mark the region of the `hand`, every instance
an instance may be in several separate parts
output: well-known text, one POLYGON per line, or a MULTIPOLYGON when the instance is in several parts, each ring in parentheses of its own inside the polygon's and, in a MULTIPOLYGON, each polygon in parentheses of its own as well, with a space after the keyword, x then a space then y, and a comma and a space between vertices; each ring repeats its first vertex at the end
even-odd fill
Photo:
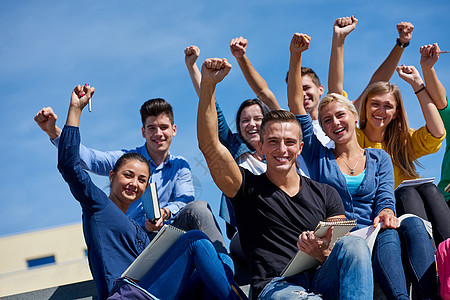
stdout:
POLYGON ((186 65, 191 66, 195 64, 197 59, 198 58, 200 54, 200 49, 196 46, 192 45, 190 46, 185 48, 184 52, 185 54, 185 61, 186 65))
POLYGON ((301 53, 309 48, 310 43, 311 39, 312 38, 307 35, 302 33, 295 33, 292 38, 290 44, 290 49, 291 53, 301 54, 301 53))
POLYGON ((202 78, 202 82, 208 82, 216 84, 223 80, 227 74, 228 74, 232 67, 224 57, 223 59, 217 58, 209 58, 204 61, 201 72, 202 78))
POLYGON ((394 229, 399 227, 399 221, 397 217, 395 217, 394 212, 390 209, 383 209, 379 214, 374 220, 373 225, 375 227, 377 227, 380 222, 384 222, 383 226, 382 227, 383 229, 388 228, 394 228, 394 229))
POLYGON ((148 219, 145 220, 145 226, 146 230, 151 231, 159 231, 162 227, 164 225, 164 221, 168 220, 170 217, 170 210, 166 208, 162 208, 160 209, 161 217, 154 222, 152 222, 148 219))
POLYGON ((439 55, 440 49, 437 43, 426 45, 420 47, 420 53, 421 55, 420 62, 422 69, 431 69, 438 60, 439 59, 439 55))
POLYGON ((45 107, 39 111, 35 116, 34 119, 38 125, 43 131, 47 133, 50 138, 50 139, 54 139, 58 137, 61 133, 61 129, 56 125, 57 117, 56 113, 54 113, 51 107, 45 107))
POLYGON ((423 81, 417 69, 413 66, 409 66, 401 65, 396 68, 396 70, 401 78, 407 82, 412 86, 414 90, 417 90, 423 83, 423 81))
POLYGON ((412 38, 412 34, 414 27, 414 26, 412 23, 408 22, 399 22, 401 23, 397 24, 397 28, 399 35, 399 41, 404 44, 410 42, 411 38, 412 38))
POLYGON ((335 20, 333 30, 333 35, 336 36, 344 38, 351 32, 355 29, 358 22, 358 19, 357 19, 353 16, 349 17, 342 17, 335 20))
POLYGON ((72 92, 70 106, 73 108, 79 109, 81 111, 88 103, 95 91, 95 87, 90 87, 87 83, 83 86, 79 85, 76 86, 72 92))
POLYGON ((306 253, 320 261, 323 264, 331 252, 329 249, 333 231, 333 227, 329 227, 326 237, 320 238, 316 237, 313 232, 303 231, 299 237, 297 244, 298 249, 306 253))
POLYGON ((245 55, 248 42, 246 38, 245 40, 241 35, 241 37, 232 39, 230 43, 230 48, 232 55, 236 57, 236 59, 241 58, 245 55))

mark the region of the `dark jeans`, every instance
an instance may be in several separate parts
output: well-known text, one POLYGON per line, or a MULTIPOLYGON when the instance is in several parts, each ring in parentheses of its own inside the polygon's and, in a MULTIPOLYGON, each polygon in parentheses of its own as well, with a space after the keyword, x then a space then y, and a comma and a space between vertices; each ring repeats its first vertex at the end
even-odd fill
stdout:
POLYGON ((423 299, 437 299, 436 268, 433 249, 428 234, 422 221, 416 217, 411 217, 403 220, 398 229, 389 229, 381 230, 377 237, 373 251, 373 269, 375 278, 383 292, 388 299, 410 299, 408 295, 406 277, 411 281, 416 292, 423 299))
POLYGON ((398 216, 408 213, 416 215, 431 222, 433 229, 433 237, 437 247, 441 242, 450 237, 450 210, 440 190, 433 183, 426 183, 415 187, 404 187, 395 191, 395 194, 397 203, 396 207, 398 216))
POLYGON ((161 299, 176 299, 183 295, 185 300, 188 295, 184 292, 193 284, 197 284, 192 282, 194 273, 198 275, 194 277, 202 282, 217 299, 239 299, 236 291, 237 287, 233 279, 233 272, 228 263, 222 261, 223 256, 217 253, 211 242, 205 234, 197 230, 192 230, 181 236, 177 241, 139 282, 140 286, 148 291, 153 295, 161 299))

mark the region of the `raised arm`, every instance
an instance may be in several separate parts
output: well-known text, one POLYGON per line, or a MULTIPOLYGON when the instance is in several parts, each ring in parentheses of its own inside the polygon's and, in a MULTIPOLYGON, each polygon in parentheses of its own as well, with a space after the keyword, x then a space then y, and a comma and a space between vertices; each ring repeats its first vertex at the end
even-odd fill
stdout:
POLYGON ((201 73, 202 77, 197 118, 197 132, 199 147, 203 154, 208 165, 212 178, 220 190, 227 196, 231 198, 235 196, 239 190, 242 183, 242 176, 238 167, 230 153, 220 142, 218 136, 218 128, 217 115, 215 105, 215 87, 228 73, 232 67, 226 59, 213 58, 204 60, 201 73))
POLYGON ((310 42, 311 38, 307 35, 302 33, 295 33, 292 38, 290 44, 290 52, 289 73, 287 87, 288 105, 291 112, 297 115, 306 115, 306 111, 303 104, 304 100, 301 71, 301 56, 302 52, 308 49, 310 42))
POLYGON ((421 57, 420 62, 424 79, 428 92, 431 97, 433 102, 438 109, 443 109, 447 107, 447 100, 446 93, 445 89, 442 84, 439 80, 434 69, 434 64, 439 60, 440 49, 437 43, 430 45, 425 45, 420 48, 421 57))
POLYGON ((53 110, 51 107, 50 107, 44 107, 35 115, 34 119, 35 121, 42 130, 48 135, 51 140, 55 139, 60 136, 61 130, 56 124, 57 118, 56 112, 55 114, 53 110))
POLYGON ((262 77, 254 68, 246 55, 247 45, 248 41, 242 37, 231 39, 230 45, 230 49, 233 55, 236 59, 245 78, 247 82, 258 98, 268 106, 272 110, 276 110, 280 109, 280 107, 275 96, 269 88, 266 82, 262 77))
POLYGON ((445 129, 441 118, 438 111, 431 98, 429 94, 417 69, 413 66, 406 66, 402 65, 396 69, 400 77, 410 84, 418 98, 424 117, 428 131, 436 138, 441 138, 445 133, 445 129))
POLYGON ((67 117, 65 124, 69 126, 79 127, 79 123, 81 115, 83 108, 87 105, 89 100, 95 92, 95 88, 91 87, 87 84, 83 86, 79 85, 75 87, 73 91, 72 90, 71 100, 67 117))
POLYGON ((196 63, 196 61, 198 58, 200 54, 200 49, 196 46, 192 45, 190 46, 185 48, 184 52, 185 54, 185 63, 189 73, 192 82, 196 92, 199 97, 200 94, 200 90, 201 74, 196 63))
MULTIPOLYGON (((387 57, 375 72, 369 82, 367 86, 374 82, 381 81, 389 81, 391 78, 396 68, 405 49, 409 44, 412 37, 412 33, 414 28, 413 24, 408 22, 400 22, 397 26, 398 36, 396 44, 387 57)), ((361 103, 361 97, 364 92, 364 90, 357 99, 352 102, 359 111, 360 101, 361 103)))
POLYGON ((329 67, 328 80, 328 86, 329 92, 334 93, 343 94, 344 65, 344 45, 345 39, 349 33, 354 30, 358 21, 354 16, 349 17, 344 17, 336 19, 333 26, 333 31, 332 46, 331 50, 329 67))

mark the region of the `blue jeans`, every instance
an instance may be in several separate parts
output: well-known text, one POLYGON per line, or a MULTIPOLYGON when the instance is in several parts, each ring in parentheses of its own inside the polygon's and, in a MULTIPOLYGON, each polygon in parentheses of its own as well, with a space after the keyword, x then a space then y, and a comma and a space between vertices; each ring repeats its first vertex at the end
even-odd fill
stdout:
POLYGON ((403 220, 398 229, 389 229, 381 230, 377 237, 373 251, 373 262, 374 276, 383 292, 388 299, 409 299, 407 288, 406 277, 411 281, 416 292, 423 299, 437 299, 436 270, 433 248, 423 222, 418 217, 411 217, 403 220))
POLYGON ((332 252, 325 262, 319 269, 307 271, 295 276, 289 277, 277 277, 267 284, 258 297, 259 300, 266 299, 372 299, 373 295, 373 278, 370 252, 365 241, 359 237, 349 236, 345 236, 336 243, 332 252))
POLYGON ((231 267, 234 262, 226 255, 222 257, 230 259, 225 263, 224 263, 209 239, 204 233, 197 230, 192 230, 181 236, 177 241, 139 282, 140 286, 147 290, 153 295, 161 299, 177 299, 190 285, 194 285, 193 278, 199 278, 218 299, 236 299, 237 295, 233 290, 235 287, 233 272, 231 267), (197 272, 198 276, 192 276, 196 274, 197 272))

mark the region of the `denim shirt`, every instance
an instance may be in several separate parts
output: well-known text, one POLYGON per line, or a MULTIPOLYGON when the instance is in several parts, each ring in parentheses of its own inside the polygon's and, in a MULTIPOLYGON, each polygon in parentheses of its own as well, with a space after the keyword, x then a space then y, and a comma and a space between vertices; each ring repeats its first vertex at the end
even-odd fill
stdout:
MULTIPOLYGON (((183 157, 169 154, 166 160, 158 166, 153 161, 147 152, 146 145, 130 150, 123 150, 103 152, 94 149, 88 148, 81 144, 80 147, 80 153, 81 165, 83 169, 88 170, 98 175, 108 176, 116 162, 123 154, 131 152, 142 154, 148 160, 151 170, 150 182, 156 183, 157 190, 160 206, 162 208, 168 208, 171 212, 171 218, 168 222, 172 222, 182 208, 188 203, 194 200, 194 190, 191 171, 189 164, 183 157)), ((136 221, 141 227, 145 228, 145 218, 142 201, 139 199, 131 204, 127 212, 127 216, 136 221)), ((59 137, 51 141, 57 148, 59 143, 59 137)))
POLYGON ((299 115, 297 117, 302 127, 304 146, 301 154, 304 158, 309 170, 312 179, 333 186, 338 192, 342 199, 346 213, 346 218, 351 219, 357 219, 358 225, 354 228, 357 229, 373 224, 374 219, 383 209, 387 208, 392 209, 395 213, 394 180, 394 173, 391 158, 383 149, 368 148, 364 149, 366 154, 366 174, 361 184, 352 195, 349 191, 345 178, 338 165, 332 150, 324 147, 313 132, 312 120, 309 115, 299 115))

